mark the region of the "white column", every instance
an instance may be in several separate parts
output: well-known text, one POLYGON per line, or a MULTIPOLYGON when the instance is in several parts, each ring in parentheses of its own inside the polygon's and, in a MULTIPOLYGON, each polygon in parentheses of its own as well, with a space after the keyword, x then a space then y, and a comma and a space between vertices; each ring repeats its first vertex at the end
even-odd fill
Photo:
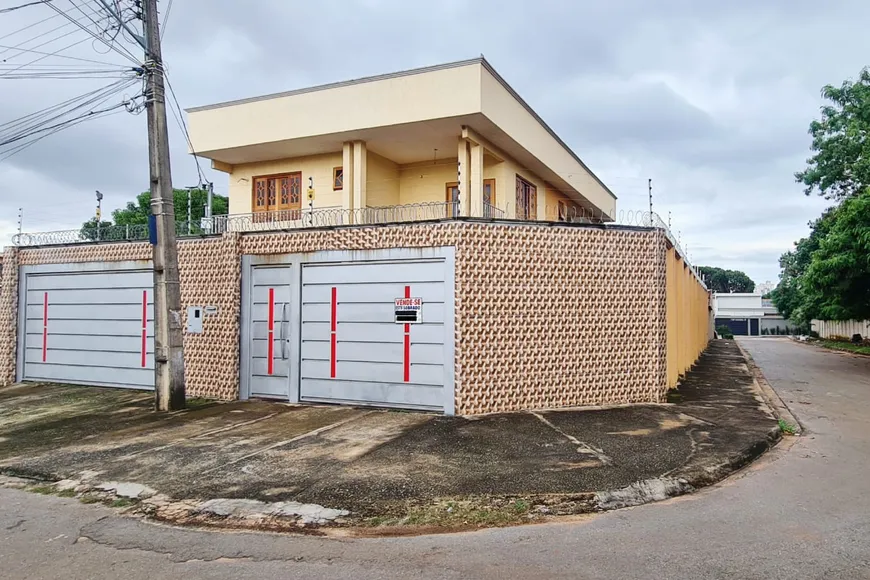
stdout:
POLYGON ((483 146, 478 143, 470 143, 470 184, 469 193, 470 211, 469 215, 473 217, 483 217, 483 156, 484 150, 483 146))
POLYGON ((358 216, 363 217, 367 203, 366 192, 367 170, 367 154, 366 143, 363 141, 355 141, 353 144, 353 206, 358 216))
POLYGON ((470 164, 469 145, 467 139, 461 138, 458 141, 458 177, 460 201, 459 216, 470 216, 470 164))
MULTIPOLYGON (((343 172, 342 207, 349 215, 354 208, 353 199, 354 169, 354 150, 352 141, 343 143, 343 153, 342 168, 343 172)), ((352 223, 352 220, 347 220, 352 223)))

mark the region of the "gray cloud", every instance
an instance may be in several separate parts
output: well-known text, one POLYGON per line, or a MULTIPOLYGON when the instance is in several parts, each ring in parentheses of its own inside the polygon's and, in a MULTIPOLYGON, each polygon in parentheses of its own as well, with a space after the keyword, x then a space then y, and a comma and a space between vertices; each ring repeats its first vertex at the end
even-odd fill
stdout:
MULTIPOLYGON (((826 206, 825 200, 804 197, 792 177, 808 154, 807 124, 818 114, 820 86, 856 76, 870 51, 866 29, 870 5, 862 0, 842 0, 820 5, 808 0, 705 2, 690 0, 579 2, 557 0, 447 1, 423 5, 403 0, 278 1, 192 0, 174 3, 163 43, 170 80, 185 107, 483 55, 618 194, 620 210, 646 208, 646 178, 654 178, 656 210, 672 219, 697 262, 743 269, 758 281, 776 278, 778 256, 807 231, 806 224, 826 206)), ((122 114, 61 132, 0 163, 0 240, 14 229, 18 207, 24 207, 27 229, 74 227, 93 213, 93 189, 104 191, 106 208, 119 206, 147 187, 147 148, 143 118, 122 114)), ((0 124, 107 82, 15 81, 0 79, 0 124)), ((174 180, 179 186, 197 183, 197 170, 178 128, 170 117, 174 180)), ((7 14, 0 22, 0 37, 52 13, 40 7, 7 14)), ((124 64, 117 54, 100 55, 88 41, 63 53, 124 64)), ((207 168, 203 169, 221 193, 226 191, 226 177, 207 168)), ((24 33, 0 39, 0 45, 14 45, 29 37, 24 33)), ((28 62, 19 56, 6 62, 28 62)))

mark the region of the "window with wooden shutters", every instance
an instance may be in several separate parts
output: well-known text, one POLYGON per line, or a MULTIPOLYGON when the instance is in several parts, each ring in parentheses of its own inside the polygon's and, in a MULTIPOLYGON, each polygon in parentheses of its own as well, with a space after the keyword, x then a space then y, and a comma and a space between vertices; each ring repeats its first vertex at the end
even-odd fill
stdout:
POLYGON ((483 210, 484 214, 483 217, 488 218, 493 218, 493 211, 496 201, 496 192, 495 179, 485 179, 483 182, 483 210))
POLYGON ((459 198, 459 182, 451 182, 446 184, 446 194, 447 208, 446 217, 457 217, 460 215, 459 198))
POLYGON ((253 201, 252 206, 255 222, 288 221, 300 219, 301 201, 301 188, 302 176, 300 171, 292 173, 255 177, 253 179, 253 201))
POLYGON ((537 194, 536 187, 518 175, 516 177, 516 215, 517 219, 528 220, 533 220, 537 219, 537 194))

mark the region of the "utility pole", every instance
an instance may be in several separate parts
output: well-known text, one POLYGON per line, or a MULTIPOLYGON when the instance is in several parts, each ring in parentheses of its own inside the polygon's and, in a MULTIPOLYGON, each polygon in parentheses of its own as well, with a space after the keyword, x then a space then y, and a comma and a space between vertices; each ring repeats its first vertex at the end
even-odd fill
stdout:
POLYGON ((18 235, 20 239, 20 237, 22 233, 23 219, 23 208, 19 208, 18 219, 18 235))
POLYGON ((146 92, 152 217, 150 221, 153 250, 154 288, 154 325, 156 408, 162 412, 185 408, 185 379, 182 340, 182 318, 173 193, 170 164, 164 81, 157 8, 157 0, 142 0, 145 33, 147 86, 146 92))

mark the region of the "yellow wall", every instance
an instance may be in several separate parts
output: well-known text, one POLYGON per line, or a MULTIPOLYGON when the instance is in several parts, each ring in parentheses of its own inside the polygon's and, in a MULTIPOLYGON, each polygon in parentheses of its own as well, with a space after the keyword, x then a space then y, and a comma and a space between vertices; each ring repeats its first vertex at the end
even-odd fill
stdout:
POLYGON ((342 190, 334 191, 332 187, 333 168, 342 165, 342 154, 338 152, 329 154, 274 161, 237 165, 233 166, 233 171, 229 175, 229 214, 246 214, 252 212, 252 197, 253 177, 272 174, 301 171, 303 191, 302 206, 307 207, 308 203, 307 198, 308 178, 313 176, 315 191, 314 208, 321 208, 342 206, 342 190))
MULTIPOLYGON (((398 165, 388 159, 368 150, 367 155, 367 207, 377 207, 433 202, 446 202, 446 184, 457 182, 457 158, 403 165, 398 165)), ((313 176, 316 195, 314 208, 341 207, 343 191, 332 189, 332 169, 343 165, 342 153, 336 153, 233 166, 229 178, 230 214, 246 214, 252 212, 252 183, 255 176, 302 171, 303 188, 307 189, 309 176, 313 176)), ((535 174, 521 167, 508 157, 498 163, 488 156, 485 160, 483 175, 485 179, 496 179, 496 207, 504 211, 507 218, 514 217, 516 201, 515 188, 517 173, 538 188, 537 219, 555 219, 555 206, 558 193, 549 191, 549 186, 535 174)), ((307 208, 307 200, 303 197, 303 206, 307 208)))
POLYGON ((672 247, 667 250, 666 277, 667 353, 667 381, 668 387, 676 386, 680 378, 697 360, 701 353, 705 349, 709 339, 709 304, 710 299, 708 291, 703 288, 690 269, 672 247))
POLYGON ((389 206, 398 205, 400 201, 399 167, 393 162, 371 151, 367 151, 366 205, 370 207, 389 206))
MULTIPOLYGON (((446 202, 446 184, 457 182, 457 159, 439 159, 436 163, 426 162, 403 165, 399 167, 399 204, 407 204, 434 202, 446 202)), ((502 207, 504 182, 501 167, 503 163, 497 164, 485 164, 483 173, 484 179, 496 179, 496 201, 498 207, 502 207)), ((370 202, 370 206, 376 205, 370 202)))

